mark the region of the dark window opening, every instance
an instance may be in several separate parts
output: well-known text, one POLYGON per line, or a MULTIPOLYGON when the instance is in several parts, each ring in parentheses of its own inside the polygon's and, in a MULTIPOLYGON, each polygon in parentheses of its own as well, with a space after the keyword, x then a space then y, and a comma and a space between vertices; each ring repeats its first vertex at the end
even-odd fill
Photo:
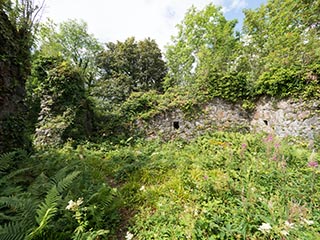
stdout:
POLYGON ((174 121, 173 124, 174 129, 179 129, 180 125, 179 126, 179 121, 174 121))
POLYGON ((264 122, 267 127, 268 125, 268 121, 267 120, 263 120, 263 122, 264 122))

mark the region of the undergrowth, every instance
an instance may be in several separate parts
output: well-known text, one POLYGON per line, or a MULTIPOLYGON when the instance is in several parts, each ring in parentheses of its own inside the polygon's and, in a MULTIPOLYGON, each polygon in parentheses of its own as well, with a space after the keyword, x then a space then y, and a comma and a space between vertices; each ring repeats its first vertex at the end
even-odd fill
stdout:
POLYGON ((117 198, 117 192, 106 184, 104 177, 97 167, 92 165, 98 158, 99 152, 83 153, 81 148, 75 150, 67 145, 61 149, 45 149, 29 155, 21 150, 1 155, 0 160, 1 164, 0 171, 0 239, 12 240, 26 239, 97 239, 98 235, 102 239, 108 239, 108 234, 112 234, 112 225, 117 222, 117 217, 113 207, 117 198))
POLYGON ((310 149, 305 142, 292 139, 281 139, 271 135, 243 134, 231 132, 217 132, 194 139, 190 142, 179 140, 164 143, 159 140, 148 141, 140 139, 132 139, 120 145, 109 145, 86 143, 75 148, 70 142, 62 148, 40 150, 30 155, 23 152, 14 152, 1 156, 0 179, 0 239, 200 239, 319 239, 320 221, 319 198, 319 155, 316 148, 310 149))
POLYGON ((279 139, 272 136, 219 132, 199 138, 190 143, 176 141, 167 143, 142 141, 132 146, 124 147, 107 152, 105 159, 105 169, 121 186, 119 190, 124 198, 128 207, 135 209, 137 213, 131 220, 128 235, 134 239, 316 239, 320 238, 319 231, 319 183, 318 179, 320 171, 318 167, 319 155, 301 144, 279 139))

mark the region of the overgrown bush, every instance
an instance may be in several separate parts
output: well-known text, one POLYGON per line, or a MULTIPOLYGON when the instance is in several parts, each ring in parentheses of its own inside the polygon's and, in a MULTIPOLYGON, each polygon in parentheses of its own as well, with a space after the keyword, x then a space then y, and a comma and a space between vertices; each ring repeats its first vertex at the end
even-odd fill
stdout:
POLYGON ((283 98, 291 96, 295 96, 303 91, 304 85, 303 79, 301 73, 300 69, 292 69, 279 68, 275 69, 272 69, 269 71, 262 74, 257 82, 257 95, 261 95, 265 94, 271 96, 275 96, 279 98, 283 98))
POLYGON ((260 95, 267 95, 279 98, 288 98, 286 97, 300 98, 302 97, 306 99, 311 98, 318 98, 320 93, 319 88, 319 64, 309 65, 306 69, 294 68, 274 68, 268 71, 263 73, 259 78, 256 84, 256 90, 255 94, 260 95))
POLYGON ((246 75, 242 73, 238 73, 232 72, 223 74, 217 71, 211 73, 207 80, 209 85, 209 92, 212 97, 219 97, 228 100, 232 102, 238 102, 251 97, 251 94, 249 86, 246 75))

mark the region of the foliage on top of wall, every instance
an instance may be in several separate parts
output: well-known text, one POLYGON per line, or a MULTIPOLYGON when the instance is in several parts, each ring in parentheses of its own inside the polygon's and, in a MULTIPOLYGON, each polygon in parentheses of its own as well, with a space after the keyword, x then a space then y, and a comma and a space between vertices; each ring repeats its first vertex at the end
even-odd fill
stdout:
POLYGON ((241 73, 231 72, 223 73, 216 71, 212 72, 208 75, 206 80, 209 88, 209 93, 210 97, 219 97, 226 100, 234 103, 247 99, 252 95, 250 87, 245 74, 241 73))
POLYGON ((314 64, 309 66, 305 71, 300 68, 273 68, 266 72, 261 75, 258 80, 255 87, 255 94, 260 95, 266 95, 279 98, 288 98, 286 97, 300 98, 302 97, 306 99, 309 98, 320 98, 320 88, 319 84, 320 76, 320 64, 314 64))
POLYGON ((138 92, 130 95, 128 99, 121 107, 119 111, 122 116, 127 120, 131 120, 142 119, 147 120, 158 114, 169 110, 178 108, 185 112, 186 114, 191 113, 196 105, 205 102, 209 97, 201 93, 197 94, 197 92, 192 90, 188 91, 182 88, 173 88, 163 94, 160 94, 155 91, 144 92, 138 92))
POLYGON ((81 75, 80 70, 75 67, 71 66, 69 62, 63 60, 63 59, 48 57, 49 58, 43 57, 39 61, 36 67, 38 69, 42 69, 42 71, 37 70, 37 81, 39 81, 39 90, 41 96, 48 95, 52 96, 54 103, 56 106, 64 109, 68 106, 73 105, 79 101, 79 99, 83 98, 85 94, 84 85, 84 80, 81 75))

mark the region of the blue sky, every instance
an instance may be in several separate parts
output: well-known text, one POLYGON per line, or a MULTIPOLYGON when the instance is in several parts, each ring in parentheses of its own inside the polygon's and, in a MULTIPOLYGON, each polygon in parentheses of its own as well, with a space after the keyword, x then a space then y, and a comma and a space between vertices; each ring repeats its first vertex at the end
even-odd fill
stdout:
POLYGON ((247 8, 254 9, 258 8, 261 4, 264 4, 268 1, 266 0, 247 0, 243 2, 247 3, 245 4, 247 5, 243 8, 237 8, 230 11, 225 12, 224 14, 227 19, 238 19, 238 24, 237 29, 240 30, 241 30, 242 23, 243 21, 244 15, 242 11, 244 9, 249 9, 247 8))
MULTIPOLYGON (((243 18, 242 8, 256 8, 268 0, 199 0, 195 1, 191 0, 89 0, 46 0, 46 6, 42 17, 42 21, 49 17, 57 23, 71 19, 82 19, 88 23, 89 32, 93 34, 102 42, 117 41, 123 41, 127 38, 133 36, 138 40, 148 37, 155 39, 162 49, 166 44, 170 42, 170 36, 177 34, 176 24, 181 22, 187 10, 193 5, 200 9, 211 2, 222 7, 224 14, 227 19, 238 19, 241 25, 243 18)), ((236 28, 240 29, 240 25, 236 28)))

